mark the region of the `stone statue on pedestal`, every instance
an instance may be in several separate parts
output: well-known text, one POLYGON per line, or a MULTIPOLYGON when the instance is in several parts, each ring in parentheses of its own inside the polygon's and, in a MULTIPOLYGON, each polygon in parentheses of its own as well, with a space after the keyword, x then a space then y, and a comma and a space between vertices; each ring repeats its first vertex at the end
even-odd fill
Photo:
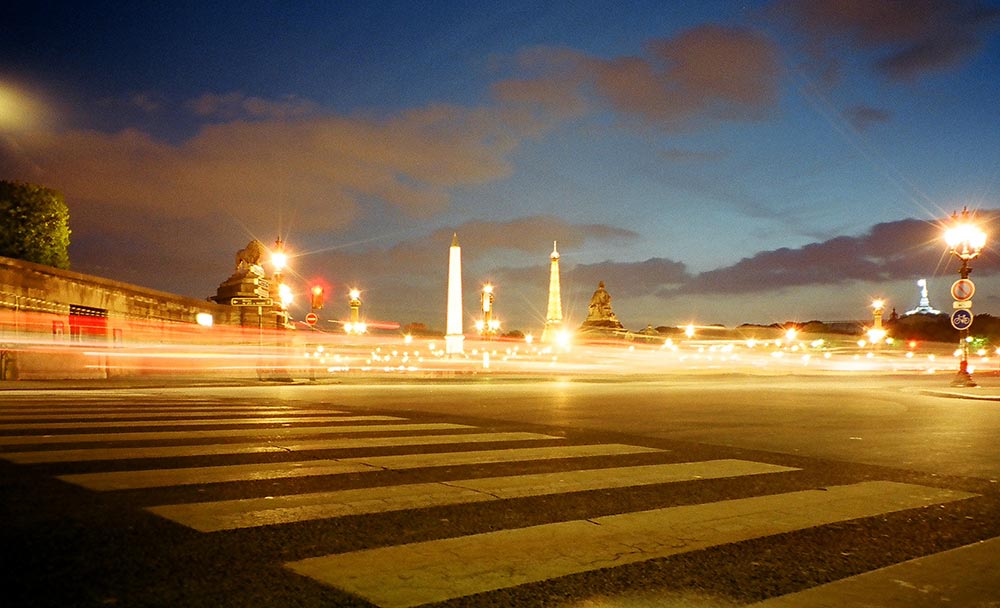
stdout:
POLYGON ((605 283, 601 281, 598 286, 591 299, 588 309, 588 314, 587 318, 581 326, 581 330, 623 330, 623 326, 617 318, 611 307, 611 297, 605 287, 605 283))
POLYGON ((259 240, 254 239, 247 246, 236 253, 235 260, 236 267, 234 273, 218 287, 216 295, 210 298, 218 303, 227 304, 235 297, 246 298, 269 298, 269 283, 265 276, 265 272, 261 264, 262 258, 266 255, 267 249, 259 240))
POLYGON ((267 250, 261 241, 254 239, 243 249, 239 250, 236 254, 236 270, 239 271, 245 267, 260 266, 260 262, 267 250))

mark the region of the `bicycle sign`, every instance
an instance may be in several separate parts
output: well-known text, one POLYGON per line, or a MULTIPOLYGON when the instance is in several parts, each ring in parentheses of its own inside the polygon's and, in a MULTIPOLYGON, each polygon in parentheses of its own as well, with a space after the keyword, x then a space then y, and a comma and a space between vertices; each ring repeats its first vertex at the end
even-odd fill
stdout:
POLYGON ((954 328, 958 330, 964 330, 969 328, 973 322, 973 316, 971 311, 967 309, 958 309, 953 312, 951 316, 951 323, 954 328))

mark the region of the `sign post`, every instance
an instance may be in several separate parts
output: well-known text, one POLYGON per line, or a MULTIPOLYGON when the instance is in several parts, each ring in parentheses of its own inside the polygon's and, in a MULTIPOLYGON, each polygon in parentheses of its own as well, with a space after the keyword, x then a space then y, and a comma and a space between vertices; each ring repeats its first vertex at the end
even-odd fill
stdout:
POLYGON ((269 307, 273 305, 273 301, 269 298, 253 297, 235 297, 230 300, 230 305, 240 307, 246 306, 269 307))

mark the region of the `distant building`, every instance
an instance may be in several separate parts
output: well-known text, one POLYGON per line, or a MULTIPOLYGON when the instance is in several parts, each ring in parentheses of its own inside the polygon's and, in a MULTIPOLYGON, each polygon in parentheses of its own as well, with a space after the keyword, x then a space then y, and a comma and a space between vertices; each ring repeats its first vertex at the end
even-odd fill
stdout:
POLYGON ((941 314, 941 311, 933 308, 930 305, 928 296, 927 283, 926 279, 921 279, 916 282, 920 290, 920 298, 917 307, 904 313, 904 317, 915 314, 930 314, 934 315, 941 314))

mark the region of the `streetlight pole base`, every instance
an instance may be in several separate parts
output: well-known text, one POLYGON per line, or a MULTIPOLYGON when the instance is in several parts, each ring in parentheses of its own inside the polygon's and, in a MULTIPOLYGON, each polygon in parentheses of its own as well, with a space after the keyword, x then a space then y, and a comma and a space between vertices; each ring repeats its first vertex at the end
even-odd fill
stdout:
POLYGON ((968 371, 964 370, 960 370, 950 384, 952 387, 965 388, 973 388, 978 386, 974 381, 968 371))

